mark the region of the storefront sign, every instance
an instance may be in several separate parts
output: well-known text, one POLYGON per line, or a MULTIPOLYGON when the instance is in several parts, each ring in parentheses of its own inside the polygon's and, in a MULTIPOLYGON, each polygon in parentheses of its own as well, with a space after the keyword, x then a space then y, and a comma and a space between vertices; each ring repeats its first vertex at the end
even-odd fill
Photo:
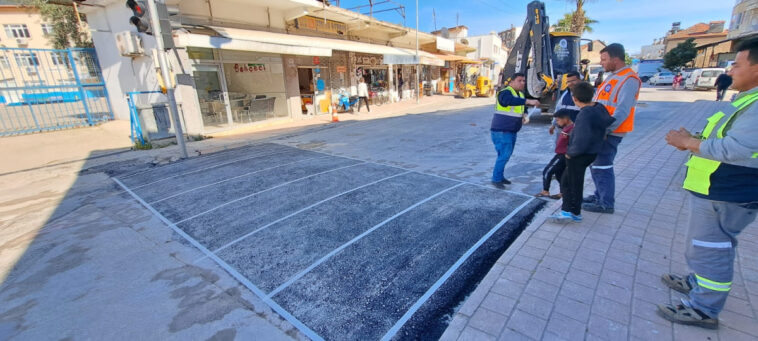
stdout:
POLYGON ((320 60, 319 57, 315 56, 314 58, 313 56, 313 63, 314 65, 318 65, 320 64, 320 60))
POLYGON ((351 59, 354 65, 377 66, 384 65, 384 59, 382 55, 375 55, 355 53, 355 54, 351 59))
POLYGON ((347 67, 345 66, 338 66, 337 65, 336 70, 339 73, 343 73, 347 72, 347 67))
POLYGON ((255 64, 251 63, 247 64, 241 64, 235 63, 234 66, 234 71, 237 72, 257 72, 266 71, 266 68, 265 64, 255 64))
POLYGON ((337 34, 343 35, 347 33, 347 24, 331 20, 324 20, 324 18, 319 18, 311 16, 304 16, 294 20, 295 26, 299 29, 303 29, 315 31, 322 32, 337 34))

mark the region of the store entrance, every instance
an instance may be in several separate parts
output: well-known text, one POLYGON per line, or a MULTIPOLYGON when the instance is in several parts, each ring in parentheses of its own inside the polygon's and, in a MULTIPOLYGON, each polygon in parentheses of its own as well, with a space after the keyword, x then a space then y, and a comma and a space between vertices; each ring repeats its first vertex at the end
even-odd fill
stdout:
POLYGON ((318 66, 298 66, 298 74, 299 88, 301 100, 301 110, 303 114, 311 115, 328 112, 331 105, 331 96, 330 85, 329 68, 318 66))
POLYGON ((313 80, 313 69, 309 68, 305 68, 299 67, 298 70, 299 90, 301 99, 301 109, 303 114, 307 114, 308 112, 307 108, 313 104, 313 98, 315 87, 313 80))
POLYGON ((202 117, 204 126, 209 127, 224 127, 229 124, 224 95, 221 83, 219 66, 213 65, 202 65, 198 64, 194 66, 193 74, 202 117))

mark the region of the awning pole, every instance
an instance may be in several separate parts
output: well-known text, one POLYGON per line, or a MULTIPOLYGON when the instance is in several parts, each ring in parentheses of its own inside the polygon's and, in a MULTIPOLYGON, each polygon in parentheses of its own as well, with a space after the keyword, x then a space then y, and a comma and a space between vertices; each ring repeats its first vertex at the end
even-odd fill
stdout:
POLYGON ((417 89, 416 90, 416 102, 419 103, 420 101, 420 65, 421 67, 419 56, 419 40, 418 35, 419 25, 418 4, 418 0, 416 0, 416 63, 416 85, 417 89))

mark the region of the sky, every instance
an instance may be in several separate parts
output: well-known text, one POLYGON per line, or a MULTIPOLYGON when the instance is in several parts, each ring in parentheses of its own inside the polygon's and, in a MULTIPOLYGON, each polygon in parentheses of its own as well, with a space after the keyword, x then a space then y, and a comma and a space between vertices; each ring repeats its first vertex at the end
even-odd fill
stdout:
MULTIPOLYGON (((617 42, 623 44, 629 54, 638 53, 641 46, 651 44, 653 40, 664 36, 674 22, 681 22, 682 29, 701 22, 724 20, 728 26, 735 0, 588 0, 584 7, 587 16, 599 22, 593 25, 594 33, 585 33, 583 38, 597 39, 610 43, 617 42)), ((479 35, 523 25, 529 0, 443 0, 437 1, 419 0, 419 27, 421 31, 431 32, 436 29, 432 12, 436 13, 436 28, 456 26, 456 15, 458 15, 458 23, 469 27, 469 35, 479 35)), ((565 0, 543 0, 551 25, 576 7, 565 0)), ((415 28, 415 0, 392 0, 396 3, 406 6, 406 26, 415 28)), ((378 19, 398 24, 404 23, 402 17, 393 10, 373 15, 378 19)), ((368 0, 340 0, 340 7, 347 8, 368 4, 368 0)), ((374 6, 375 11, 393 7, 389 2, 374 6)), ((364 13, 368 12, 368 6, 361 9, 364 13)))

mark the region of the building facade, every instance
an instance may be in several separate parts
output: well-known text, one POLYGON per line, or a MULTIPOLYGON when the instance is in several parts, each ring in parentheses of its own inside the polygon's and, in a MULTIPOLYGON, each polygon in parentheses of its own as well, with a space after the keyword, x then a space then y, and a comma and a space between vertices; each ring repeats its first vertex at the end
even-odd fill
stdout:
MULTIPOLYGON (((445 61, 422 49, 416 54, 416 34, 412 29, 392 24, 314 0, 287 0, 274 2, 229 0, 208 2, 203 0, 170 1, 166 2, 176 14, 170 17, 174 29, 173 36, 176 47, 169 59, 175 76, 177 102, 188 133, 194 135, 207 134, 240 126, 280 120, 304 119, 310 115, 335 111, 341 95, 355 95, 361 78, 368 84, 371 101, 375 104, 412 98, 417 89, 431 81, 445 61), (415 83, 416 68, 422 73, 420 84, 415 83)), ((134 33, 135 29, 128 22, 131 12, 123 6, 123 1, 95 0, 80 9, 88 15, 90 25, 95 31, 93 38, 106 81, 116 117, 126 119, 131 115, 124 95, 130 92, 159 89, 155 63, 149 52, 156 47, 153 36, 134 33), (119 50, 116 37, 125 33, 138 38, 145 53, 128 55, 119 50)), ((438 37, 419 31, 419 45, 437 44, 438 37)), ((162 100, 160 94, 142 96, 143 104, 162 100)))
POLYGON ((499 76, 507 60, 507 53, 499 36, 494 32, 489 33, 491 34, 468 37, 468 45, 476 50, 467 54, 468 59, 478 60, 483 62, 483 66, 480 71, 480 75, 487 77, 495 84, 498 80, 499 76))
POLYGON ((648 45, 642 45, 640 53, 639 58, 643 60, 662 59, 664 54, 665 46, 663 42, 663 38, 655 39, 652 44, 648 45))

